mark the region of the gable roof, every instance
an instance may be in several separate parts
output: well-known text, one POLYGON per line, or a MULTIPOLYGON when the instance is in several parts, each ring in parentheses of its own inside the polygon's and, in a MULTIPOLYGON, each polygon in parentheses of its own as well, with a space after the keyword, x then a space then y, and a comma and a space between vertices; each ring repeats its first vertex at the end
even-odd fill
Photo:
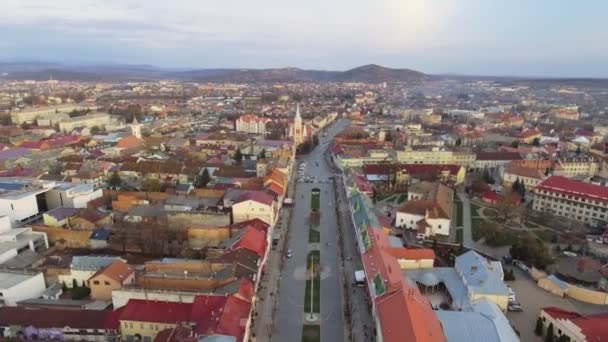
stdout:
POLYGON ((122 284, 125 280, 135 272, 133 268, 126 263, 121 260, 118 260, 100 270, 90 277, 91 280, 101 275, 104 275, 122 284))

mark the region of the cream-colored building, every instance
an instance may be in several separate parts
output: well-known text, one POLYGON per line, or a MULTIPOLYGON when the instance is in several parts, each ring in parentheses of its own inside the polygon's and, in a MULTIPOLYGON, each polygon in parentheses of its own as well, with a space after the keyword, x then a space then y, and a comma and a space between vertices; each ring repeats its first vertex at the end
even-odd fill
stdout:
POLYGON ((554 173, 557 175, 561 175, 566 177, 585 176, 591 177, 597 174, 599 170, 599 164, 598 160, 592 157, 588 156, 584 156, 580 157, 564 158, 557 159, 556 164, 560 167, 560 171, 554 173))
POLYGON ((408 164, 452 164, 462 166, 467 168, 475 166, 476 155, 471 151, 466 149, 456 150, 446 149, 437 147, 418 149, 407 146, 404 151, 396 151, 396 157, 398 162, 408 164))
POLYGON ((243 115, 238 118, 235 122, 235 127, 236 131, 241 132, 245 132, 255 134, 265 134, 266 130, 266 123, 273 121, 269 118, 265 118, 254 115, 243 115))
POLYGON ((252 191, 243 194, 232 206, 233 219, 235 223, 251 220, 257 218, 272 226, 274 225, 277 211, 277 204, 272 196, 266 193, 256 191, 252 191))
POLYGON ((533 202, 533 210, 541 212, 545 212, 564 217, 581 222, 590 223, 596 220, 604 221, 608 220, 608 187, 569 179, 561 176, 551 176, 536 187, 533 202))
POLYGON ((66 120, 59 123, 59 130, 63 132, 72 132, 75 128, 84 127, 91 128, 96 126, 101 128, 111 123, 111 118, 110 114, 104 113, 94 113, 86 115, 75 117, 66 120))
POLYGON ((42 119, 53 120, 53 116, 60 113, 69 113, 75 110, 85 110, 87 109, 94 110, 98 108, 95 106, 75 105, 69 104, 64 105, 52 106, 37 107, 33 108, 27 108, 21 111, 15 111, 11 112, 11 119, 13 124, 19 125, 23 123, 32 123, 38 119, 42 119))

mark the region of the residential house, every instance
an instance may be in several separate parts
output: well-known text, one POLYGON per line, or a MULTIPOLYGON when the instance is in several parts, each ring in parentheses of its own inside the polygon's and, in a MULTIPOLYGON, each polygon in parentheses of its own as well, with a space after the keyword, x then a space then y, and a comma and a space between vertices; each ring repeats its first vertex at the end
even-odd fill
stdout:
POLYGON ((232 206, 232 211, 233 221, 238 223, 239 222, 245 221, 257 218, 272 226, 274 223, 277 216, 277 204, 272 196, 264 192, 258 191, 247 191, 242 194, 239 197, 232 206))
POLYGON ((70 269, 68 273, 59 275, 58 280, 63 284, 69 288, 72 288, 75 283, 78 286, 89 286, 88 280, 100 270, 119 260, 125 261, 121 258, 110 256, 73 256, 70 265, 70 269))
POLYGON ((417 231, 419 237, 427 237, 435 235, 449 235, 453 208, 453 190, 442 184, 436 182, 432 185, 427 183, 424 192, 418 190, 423 190, 423 186, 418 186, 416 192, 411 195, 414 199, 408 201, 397 210, 395 226, 417 231))
POLYGON ((125 262, 121 260, 117 260, 109 265, 101 269, 91 276, 88 281, 91 292, 91 298, 98 300, 112 300, 112 290, 120 288, 126 285, 134 284, 135 280, 135 269, 130 266, 125 262))

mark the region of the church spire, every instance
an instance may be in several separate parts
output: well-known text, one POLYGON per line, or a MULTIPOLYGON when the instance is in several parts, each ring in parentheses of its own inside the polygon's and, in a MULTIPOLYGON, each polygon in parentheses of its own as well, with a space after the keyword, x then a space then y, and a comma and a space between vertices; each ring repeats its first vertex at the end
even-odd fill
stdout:
POLYGON ((294 118, 301 120, 300 111, 299 103, 298 102, 296 109, 296 117, 294 118))

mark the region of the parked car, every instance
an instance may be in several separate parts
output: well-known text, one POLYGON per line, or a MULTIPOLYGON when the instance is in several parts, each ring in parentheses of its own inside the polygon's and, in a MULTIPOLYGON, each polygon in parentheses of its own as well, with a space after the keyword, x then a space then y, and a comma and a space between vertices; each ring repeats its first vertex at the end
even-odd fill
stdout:
POLYGON ((523 310, 522 306, 518 303, 513 303, 508 306, 508 311, 513 312, 519 312, 523 311, 523 310))

